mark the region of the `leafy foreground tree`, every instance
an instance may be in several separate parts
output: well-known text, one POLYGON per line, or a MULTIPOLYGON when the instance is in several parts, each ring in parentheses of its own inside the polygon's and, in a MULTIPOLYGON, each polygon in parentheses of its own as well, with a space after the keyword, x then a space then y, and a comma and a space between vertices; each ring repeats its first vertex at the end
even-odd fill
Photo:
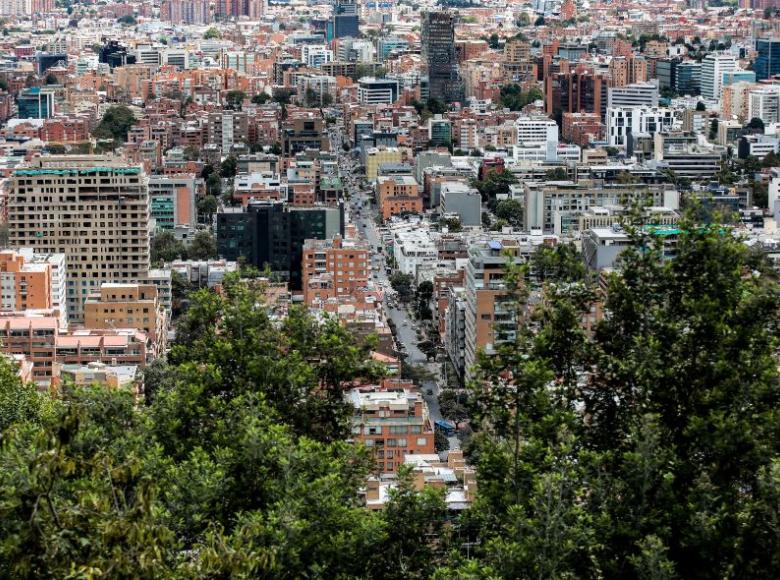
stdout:
MULTIPOLYGON (((775 578, 780 572, 780 436, 780 385, 777 356, 779 289, 741 242, 720 226, 700 227, 683 223, 676 260, 663 261, 660 241, 637 236, 637 248, 624 252, 622 275, 611 275, 603 302, 604 316, 589 335, 575 322, 591 309, 590 290, 563 269, 560 276, 547 277, 541 308, 530 325, 525 317, 516 339, 482 362, 472 394, 479 431, 473 450, 479 472, 479 499, 462 521, 459 533, 472 550, 455 553, 449 564, 437 572, 436 578, 775 578)), ((525 298, 519 283, 516 301, 522 306, 525 298)))
POLYGON ((443 501, 433 492, 418 494, 405 484, 391 499, 386 513, 371 512, 358 505, 358 490, 372 466, 365 450, 346 442, 348 411, 339 394, 342 379, 370 375, 372 367, 366 356, 369 344, 357 343, 336 324, 319 325, 297 309, 281 329, 275 326, 253 285, 228 279, 225 296, 196 291, 167 369, 159 363, 153 371, 155 388, 149 404, 141 407, 127 392, 65 386, 56 399, 21 384, 7 362, 0 365, 0 578, 215 578, 219 577, 322 578, 423 578, 431 575, 443 550, 443 501))

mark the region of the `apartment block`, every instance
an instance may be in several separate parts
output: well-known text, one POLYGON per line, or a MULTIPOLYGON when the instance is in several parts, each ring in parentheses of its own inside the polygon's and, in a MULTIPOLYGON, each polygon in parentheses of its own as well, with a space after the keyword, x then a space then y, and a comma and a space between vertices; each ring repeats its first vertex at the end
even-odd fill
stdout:
POLYGON ((310 306, 319 305, 330 299, 350 295, 359 288, 367 286, 369 277, 369 249, 367 243, 342 238, 338 236, 329 240, 306 240, 303 247, 302 274, 304 297, 305 303, 310 306))
POLYGON ((293 156, 308 149, 314 149, 318 151, 330 151, 330 144, 322 117, 307 111, 298 111, 291 114, 283 124, 281 134, 282 151, 285 156, 293 156))
POLYGON ((149 269, 149 228, 150 216, 147 178, 142 169, 110 156, 75 156, 52 156, 34 159, 25 168, 13 170, 8 201, 8 218, 10 245, 17 247, 26 247, 38 254, 65 254, 67 269, 67 310, 70 321, 81 322, 84 318, 84 302, 88 295, 98 290, 102 283, 116 281, 128 282, 143 279, 149 269))
POLYGON ((423 199, 419 192, 419 185, 413 177, 406 175, 379 176, 377 183, 377 193, 382 219, 386 220, 395 215, 406 213, 421 213, 423 209, 423 199))
POLYGON ((229 111, 208 114, 208 139, 210 143, 218 146, 225 155, 230 151, 231 147, 237 144, 244 144, 248 142, 248 116, 247 112, 229 111))
POLYGON ((22 356, 32 364, 32 380, 40 387, 47 387, 51 382, 54 371, 57 335, 59 320, 54 312, 49 311, 45 313, 20 312, 10 313, 0 313, 0 349, 3 353, 13 356, 22 356))
POLYGON ((374 453, 377 471, 381 473, 394 473, 404 462, 404 456, 415 454, 433 454, 435 449, 433 425, 421 393, 410 381, 387 379, 379 386, 351 390, 347 395, 354 408, 352 424, 352 436, 354 441, 361 443, 374 453))
POLYGON ((488 355, 494 354, 501 342, 514 340, 517 321, 516 308, 512 301, 506 277, 508 264, 522 262, 518 246, 512 241, 491 240, 478 242, 469 247, 469 260, 466 270, 465 294, 466 298, 465 319, 464 370, 467 378, 473 376, 473 368, 477 361, 477 354, 481 351, 488 355))
POLYGON ((89 296, 85 304, 85 328, 98 330, 124 328, 133 328, 143 331, 148 337, 153 350, 152 354, 159 355, 165 351, 167 332, 166 316, 158 298, 158 291, 155 285, 149 284, 106 283, 100 286, 100 291, 89 296))
POLYGON ((526 182, 524 186, 524 217, 526 230, 538 229, 558 234, 574 231, 577 226, 579 216, 593 206, 648 204, 655 206, 666 206, 677 210, 677 205, 669 202, 673 192, 665 190, 664 185, 633 184, 629 185, 617 184, 605 184, 587 180, 581 180, 577 183, 569 182, 526 182))
POLYGON ((372 181, 377 179, 379 167, 385 164, 397 164, 401 163, 402 157, 400 149, 393 147, 370 147, 365 152, 365 166, 366 178, 372 181))
POLYGON ((176 175, 153 175, 149 177, 149 187, 150 211, 157 230, 173 230, 177 226, 186 226, 190 228, 195 228, 197 224, 197 214, 195 200, 199 179, 192 174, 180 174, 176 175))
POLYGON ((23 256, 12 250, 0 251, 0 308, 4 311, 22 311, 30 309, 50 309, 53 305, 52 280, 52 269, 49 263, 27 263, 23 256))

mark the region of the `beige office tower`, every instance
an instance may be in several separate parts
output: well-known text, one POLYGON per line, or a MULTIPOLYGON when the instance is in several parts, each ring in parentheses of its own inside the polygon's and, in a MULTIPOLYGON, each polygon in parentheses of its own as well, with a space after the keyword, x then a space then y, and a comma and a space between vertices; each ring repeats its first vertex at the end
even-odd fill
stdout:
POLYGON ((62 253, 66 255, 67 277, 67 305, 69 321, 80 323, 84 321, 84 303, 88 295, 98 291, 103 282, 131 282, 145 279, 150 266, 150 255, 148 179, 140 166, 129 165, 126 161, 110 156, 49 156, 35 159, 12 173, 8 212, 10 244, 14 247, 28 247, 41 254, 62 253))

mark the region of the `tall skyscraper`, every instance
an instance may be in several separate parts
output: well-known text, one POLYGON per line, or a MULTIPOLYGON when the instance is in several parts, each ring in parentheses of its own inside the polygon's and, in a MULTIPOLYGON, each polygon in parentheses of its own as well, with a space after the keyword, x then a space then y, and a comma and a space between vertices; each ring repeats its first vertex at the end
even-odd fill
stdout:
POLYGON ((733 56, 729 54, 724 54, 710 53, 702 60, 701 77, 701 94, 706 98, 715 99, 719 99, 721 95, 723 84, 723 73, 737 70, 737 65, 733 56))
POLYGON ((753 67, 756 74, 756 80, 763 80, 768 79, 775 75, 780 75, 780 38, 764 38, 756 40, 756 44, 757 56, 753 67))
POLYGON ((359 21, 358 8, 356 0, 335 0, 332 23, 332 38, 341 38, 348 37, 357 38, 359 35, 359 21))
POLYGON ((11 190, 8 200, 8 220, 10 244, 15 247, 32 248, 35 253, 44 254, 61 253, 66 255, 67 279, 67 304, 69 319, 75 322, 83 322, 84 302, 89 294, 98 290, 103 282, 127 282, 145 279, 150 268, 149 209, 147 177, 140 166, 129 166, 126 162, 110 156, 50 156, 33 160, 28 166, 15 170, 11 177, 11 190))
POLYGON ((427 64, 429 81, 429 97, 447 102, 462 100, 462 89, 458 73, 454 33, 454 18, 451 14, 444 12, 424 12, 422 16, 422 29, 421 33, 422 57, 427 64))

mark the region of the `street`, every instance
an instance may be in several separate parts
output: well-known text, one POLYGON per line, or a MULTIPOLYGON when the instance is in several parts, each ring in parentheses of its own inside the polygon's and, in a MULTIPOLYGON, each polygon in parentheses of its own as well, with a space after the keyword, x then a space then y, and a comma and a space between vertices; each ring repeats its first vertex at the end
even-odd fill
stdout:
MULTIPOLYGON (((396 342, 399 350, 404 353, 408 364, 426 369, 435 379, 422 381, 420 385, 423 398, 427 403, 431 419, 433 423, 443 419, 438 399, 442 381, 440 363, 430 362, 418 347, 417 327, 408 310, 401 304, 391 298, 391 286, 385 267, 385 255, 375 251, 377 247, 383 247, 376 223, 378 209, 369 196, 361 192, 360 180, 351 180, 348 174, 354 166, 354 161, 342 154, 339 137, 332 134, 332 145, 339 145, 340 163, 345 180, 345 184, 349 191, 349 212, 360 233, 368 242, 372 250, 372 280, 383 288, 383 313, 394 323, 396 342)), ((459 448, 459 439, 455 436, 449 438, 450 450, 459 448)))

